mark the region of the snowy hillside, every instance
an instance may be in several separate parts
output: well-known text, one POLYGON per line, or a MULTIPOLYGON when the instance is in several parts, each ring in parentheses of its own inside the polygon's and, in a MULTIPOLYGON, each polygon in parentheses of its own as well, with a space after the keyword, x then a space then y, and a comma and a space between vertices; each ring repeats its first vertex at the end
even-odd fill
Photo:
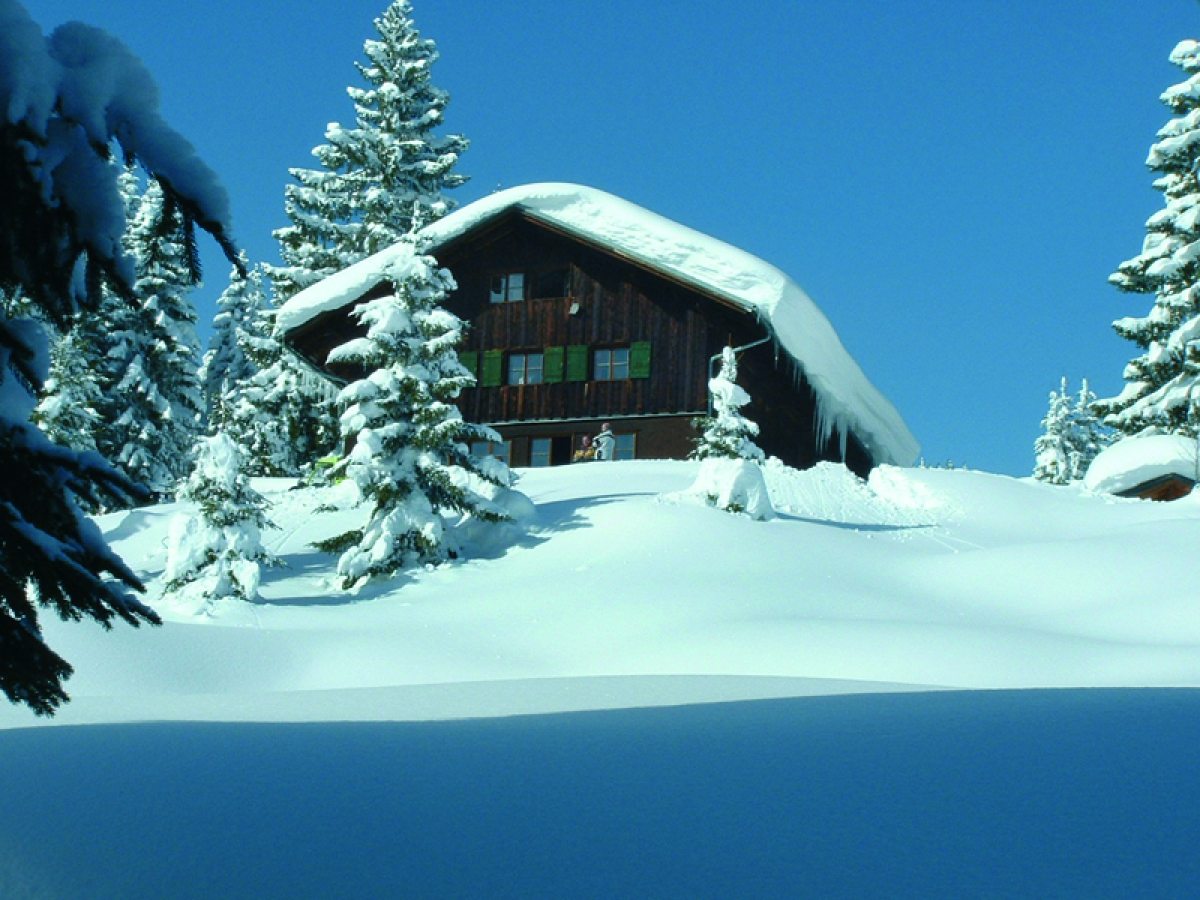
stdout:
MULTIPOLYGON (((1190 761, 1200 732, 1200 692, 1161 689, 1200 686, 1200 591, 1194 578, 1200 499, 1158 505, 967 471, 879 468, 866 484, 830 463, 804 473, 767 465, 775 519, 761 523, 668 497, 691 484, 696 463, 638 461, 523 471, 518 485, 536 504, 525 534, 474 545, 475 558, 347 595, 330 588, 333 560, 309 545, 356 520, 344 488, 289 490, 290 481, 257 481, 280 528, 265 539, 288 567, 265 572, 262 604, 231 603, 208 618, 152 597, 167 624, 155 630, 47 623, 47 640, 76 666, 71 703, 47 725, 17 707, 0 707, 1 789, 12 805, 0 841, 18 849, 0 865, 3 896, 206 896, 331 896, 402 895, 726 895, 761 892, 962 896, 1080 886, 1084 895, 1147 882, 1163 897, 1194 876, 1200 782, 1190 761), (36 818, 66 830, 65 846, 93 848, 69 864, 34 846, 15 824, 36 818), (116 848, 128 827, 145 843, 145 856, 131 865, 116 848), (1102 687, 1113 691, 975 690, 1102 687)), ((102 517, 106 537, 141 575, 160 573, 174 504, 102 517)))
MULTIPOLYGON (((695 463, 646 461, 525 471, 518 485, 537 505, 528 533, 511 546, 475 546, 479 558, 344 594, 331 585, 333 560, 310 545, 359 521, 361 510, 316 513, 318 506, 346 505, 346 488, 290 491, 290 481, 260 481, 278 528, 265 541, 288 565, 264 572, 264 605, 230 604, 210 618, 150 597, 168 623, 159 630, 48 624, 48 641, 75 664, 71 703, 55 721, 89 720, 93 703, 136 718, 209 717, 325 718, 332 690, 373 689, 362 703, 338 697, 339 707, 352 718, 408 717, 406 685, 500 684, 447 714, 489 713, 494 690, 522 708, 557 709, 640 702, 644 684, 621 684, 599 705, 583 692, 504 690, 512 680, 645 676, 729 676, 741 685, 734 696, 809 694, 812 679, 961 688, 1200 685, 1200 588, 1194 588, 1194 548, 1200 544, 1200 501, 1165 504, 1121 500, 975 472, 879 468, 865 484, 831 463, 806 472, 767 467, 777 519, 763 523, 662 498, 689 485, 695 463), (806 680, 801 684, 746 683, 765 678, 806 680)), ((174 504, 105 516, 101 521, 110 543, 141 575, 152 580, 164 568, 166 525, 181 509, 174 504)), ((24 711, 2 709, 4 722, 30 721, 24 711)), ((680 686, 686 699, 704 699, 704 689, 680 686)))

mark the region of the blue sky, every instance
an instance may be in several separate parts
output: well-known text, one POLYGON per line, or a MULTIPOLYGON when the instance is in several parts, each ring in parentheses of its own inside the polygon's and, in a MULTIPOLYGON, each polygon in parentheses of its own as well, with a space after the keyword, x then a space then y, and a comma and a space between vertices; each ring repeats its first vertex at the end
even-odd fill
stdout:
MULTIPOLYGON (((531 181, 574 181, 601 188, 754 253, 786 271, 814 297, 871 380, 894 402, 922 444, 925 461, 1027 475, 1047 396, 1061 376, 1088 377, 1101 396, 1116 393, 1133 347, 1111 333, 1112 319, 1149 310, 1150 298, 1119 293, 1105 281, 1119 263, 1140 251, 1144 221, 1162 205, 1143 162, 1155 132, 1169 116, 1156 97, 1182 75, 1166 58, 1178 39, 1200 36, 1200 6, 1192 0, 1146 0, 1140 3, 1013 0, 898 0, 888 3, 765 0, 744 4, 675 0, 414 0, 416 21, 442 52, 434 80, 452 94, 447 127, 473 141, 459 168, 473 180, 454 194, 460 202, 531 181)), ((353 65, 387 0, 270 3, 115 0, 23 0, 45 29, 75 18, 115 32, 144 60, 160 84, 164 115, 220 174, 232 197, 236 238, 254 260, 277 261, 271 230, 280 226, 288 167, 308 167, 327 123, 353 117, 345 87, 358 81, 353 65)), ((210 244, 199 312, 207 320, 228 269, 210 244)))

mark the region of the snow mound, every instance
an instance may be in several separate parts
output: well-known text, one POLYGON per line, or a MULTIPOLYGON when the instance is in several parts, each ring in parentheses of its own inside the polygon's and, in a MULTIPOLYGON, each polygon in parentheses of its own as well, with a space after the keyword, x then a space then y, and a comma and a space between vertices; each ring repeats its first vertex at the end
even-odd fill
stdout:
POLYGON ((1198 464, 1196 439, 1178 435, 1155 435, 1151 436, 1125 438, 1102 451, 1091 464, 1083 482, 1085 489, 1103 493, 1121 493, 1163 476, 1178 475, 1196 480, 1198 464))
POLYGON ((744 514, 757 521, 768 521, 775 515, 762 469, 757 463, 747 459, 709 458, 700 462, 696 480, 684 491, 663 495, 666 500, 697 503, 736 513, 744 514))
MULTIPOLYGON (((906 465, 915 460, 920 447, 892 404, 873 386, 843 346, 829 321, 802 288, 776 267, 744 251, 599 190, 567 183, 541 183, 508 189, 469 204, 424 229, 430 252, 511 209, 669 276, 754 313, 804 373, 816 393, 823 437, 850 429, 861 437, 877 461, 906 465)), ((296 294, 278 311, 277 322, 282 332, 292 330, 325 312, 344 308, 386 277, 388 270, 413 251, 410 244, 400 243, 360 262, 296 294)))
POLYGON ((787 466, 776 458, 772 458, 763 466, 772 504, 777 511, 809 519, 850 525, 912 527, 933 524, 937 518, 931 512, 939 506, 928 486, 904 479, 902 470, 886 466, 873 469, 872 482, 865 482, 840 463, 821 462, 809 469, 799 470, 787 466), (889 474, 876 483, 875 474, 886 470, 889 474))

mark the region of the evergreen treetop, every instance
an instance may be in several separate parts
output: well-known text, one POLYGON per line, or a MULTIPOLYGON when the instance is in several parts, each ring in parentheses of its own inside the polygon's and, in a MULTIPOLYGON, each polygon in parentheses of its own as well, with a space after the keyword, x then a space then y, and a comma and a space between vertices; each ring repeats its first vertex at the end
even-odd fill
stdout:
POLYGON ((446 214, 454 205, 442 192, 463 184, 467 178, 452 171, 469 143, 459 135, 437 136, 434 131, 442 126, 448 95, 431 83, 431 69, 438 56, 434 41, 422 38, 414 25, 410 0, 395 0, 374 23, 378 38, 364 42, 365 63, 355 63, 367 86, 347 88, 355 109, 355 125, 346 128, 335 122, 326 130, 326 142, 312 150, 321 169, 291 169, 294 182, 285 187, 285 211, 291 224, 274 232, 285 265, 270 269, 277 297, 284 302, 298 291, 383 248, 446 214))
POLYGON ((1127 435, 1162 433, 1193 433, 1194 408, 1200 400, 1200 185, 1196 174, 1200 161, 1200 44, 1190 40, 1177 44, 1169 59, 1188 75, 1186 80, 1167 89, 1160 98, 1175 115, 1159 132, 1145 164, 1159 175, 1153 186, 1164 194, 1165 207, 1148 219, 1142 253, 1121 264, 1109 280, 1122 291, 1155 295, 1150 313, 1141 317, 1125 317, 1114 322, 1114 330, 1143 351, 1124 368, 1125 387, 1118 396, 1097 401, 1107 423, 1127 435))

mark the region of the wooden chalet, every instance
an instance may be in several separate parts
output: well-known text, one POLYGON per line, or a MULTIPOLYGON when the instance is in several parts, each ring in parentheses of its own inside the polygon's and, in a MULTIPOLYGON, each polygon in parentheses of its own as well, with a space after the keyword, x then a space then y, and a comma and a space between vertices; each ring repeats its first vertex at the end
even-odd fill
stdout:
MULTIPOLYGON (((803 468, 823 459, 839 459, 862 475, 878 462, 912 462, 917 446, 889 405, 883 400, 885 424, 872 435, 868 416, 860 429, 853 413, 822 419, 821 403, 837 402, 817 394, 807 376, 804 360, 793 357, 761 310, 679 267, 664 266, 646 248, 661 222, 669 246, 683 235, 727 247, 600 192, 558 184, 557 204, 528 200, 534 189, 516 189, 461 209, 430 228, 433 256, 453 274, 458 287, 444 305, 469 324, 459 358, 477 378, 477 386, 463 392, 458 405, 466 419, 492 425, 504 439, 502 445, 473 448, 505 458, 513 467, 569 463, 584 438, 609 422, 617 437, 616 458, 685 458, 696 439, 692 420, 707 413, 709 375, 723 346, 748 347, 739 357, 739 381, 753 399, 743 412, 761 426, 760 447, 791 465, 803 468), (581 227, 561 213, 563 204, 583 199, 604 225, 581 227), (604 227, 629 214, 642 230, 621 223, 622 239, 611 239, 604 227), (900 433, 899 451, 878 438, 888 428, 900 433)), ((392 289, 386 278, 372 279, 372 260, 366 261, 296 296, 279 314, 287 345, 316 368, 340 382, 360 374, 325 362, 330 349, 364 332, 349 313, 356 303, 392 289)))

